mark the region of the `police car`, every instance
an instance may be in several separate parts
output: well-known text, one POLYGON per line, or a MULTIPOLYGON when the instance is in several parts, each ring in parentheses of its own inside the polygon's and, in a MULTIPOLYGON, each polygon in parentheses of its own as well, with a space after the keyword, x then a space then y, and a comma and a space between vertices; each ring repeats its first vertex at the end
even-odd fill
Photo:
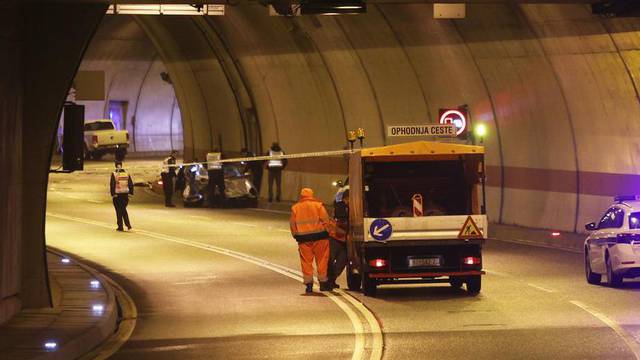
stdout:
POLYGON ((585 227, 590 233, 584 244, 585 273, 587 282, 591 284, 599 284, 604 275, 609 286, 616 287, 620 286, 624 278, 640 277, 640 196, 616 196, 614 202, 597 223, 589 223, 585 227))

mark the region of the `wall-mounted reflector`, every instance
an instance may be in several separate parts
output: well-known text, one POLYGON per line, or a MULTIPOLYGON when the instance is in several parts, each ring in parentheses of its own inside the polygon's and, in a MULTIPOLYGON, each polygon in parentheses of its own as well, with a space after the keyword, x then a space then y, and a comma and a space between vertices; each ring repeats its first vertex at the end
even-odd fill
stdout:
POLYGON ((225 5, 221 4, 207 4, 199 5, 177 4, 115 4, 108 7, 107 14, 138 15, 215 15, 220 16, 225 14, 225 5))

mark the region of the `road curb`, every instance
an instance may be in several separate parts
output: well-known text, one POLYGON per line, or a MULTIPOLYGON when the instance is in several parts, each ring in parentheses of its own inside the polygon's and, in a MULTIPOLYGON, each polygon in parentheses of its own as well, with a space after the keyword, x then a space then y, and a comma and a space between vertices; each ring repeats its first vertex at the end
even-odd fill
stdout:
POLYGON ((73 259, 74 263, 100 281, 102 287, 107 294, 107 301, 104 320, 80 336, 68 342, 54 354, 50 353, 39 357, 36 359, 106 359, 118 350, 129 338, 135 327, 137 316, 137 309, 132 299, 126 291, 112 279, 93 268, 77 260, 73 257, 56 248, 47 246, 47 251, 58 256, 73 259))

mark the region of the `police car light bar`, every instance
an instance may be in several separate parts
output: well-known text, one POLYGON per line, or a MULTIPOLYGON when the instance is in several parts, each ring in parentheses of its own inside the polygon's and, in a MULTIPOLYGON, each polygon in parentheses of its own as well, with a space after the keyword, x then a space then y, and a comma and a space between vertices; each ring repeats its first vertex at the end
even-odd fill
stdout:
POLYGON ((640 195, 619 195, 614 197, 614 201, 617 202, 632 201, 636 201, 640 200, 640 195))

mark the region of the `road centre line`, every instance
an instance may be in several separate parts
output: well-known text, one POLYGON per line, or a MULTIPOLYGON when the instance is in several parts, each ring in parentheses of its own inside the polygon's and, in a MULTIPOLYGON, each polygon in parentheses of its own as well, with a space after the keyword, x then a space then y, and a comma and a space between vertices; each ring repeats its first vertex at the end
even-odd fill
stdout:
POLYGON ((575 300, 568 301, 578 307, 589 313, 611 328, 618 336, 622 338, 628 347, 632 352, 637 360, 640 360, 640 344, 637 343, 633 337, 618 324, 616 322, 605 315, 591 308, 585 304, 579 301, 575 300))
POLYGON ((537 285, 531 283, 527 283, 527 285, 534 288, 548 293, 553 293, 557 291, 550 289, 537 285))
POLYGON ((279 214, 284 214, 289 215, 292 213, 289 211, 273 210, 269 209, 255 208, 248 208, 248 210, 262 212, 272 213, 279 214))
MULTIPOLYGON (((340 309, 344 311, 350 320, 354 329, 355 342, 352 360, 366 359, 365 348, 365 329, 358 315, 349 305, 349 303, 359 312, 366 321, 369 327, 369 332, 373 337, 371 354, 367 359, 374 360, 382 359, 383 341, 381 329, 374 314, 351 295, 341 290, 334 292, 323 292, 323 294, 333 301, 340 309)), ((137 229, 132 232, 156 239, 180 244, 229 256, 270 270, 301 282, 303 281, 301 272, 248 254, 212 245, 143 230, 137 229)), ((113 225, 98 221, 47 212, 47 216, 111 229, 113 225)))

